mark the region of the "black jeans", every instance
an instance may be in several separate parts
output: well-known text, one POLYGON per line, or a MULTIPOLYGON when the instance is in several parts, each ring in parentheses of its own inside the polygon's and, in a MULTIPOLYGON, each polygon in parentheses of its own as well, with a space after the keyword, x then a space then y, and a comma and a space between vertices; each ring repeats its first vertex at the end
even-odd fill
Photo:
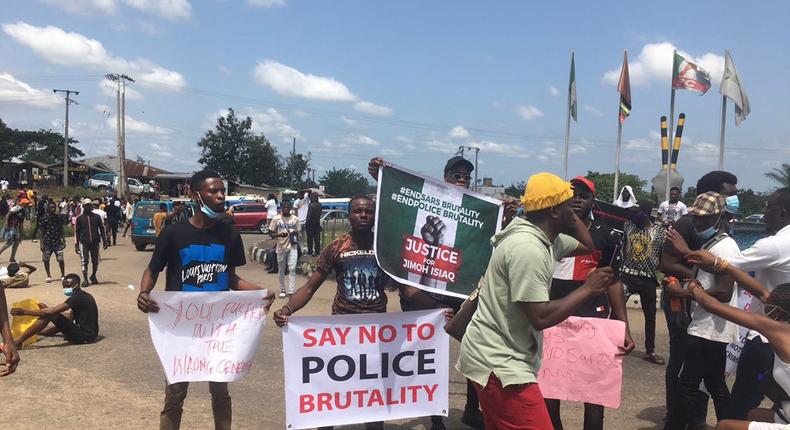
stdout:
POLYGON ((744 420, 749 411, 759 406, 764 397, 759 382, 772 375, 774 356, 773 351, 769 343, 763 343, 758 335, 755 339, 747 340, 741 352, 737 367, 736 377, 731 396, 729 412, 726 418, 744 420))
MULTIPOLYGON (((160 416, 160 430, 179 430, 183 411, 183 404, 188 392, 189 382, 182 382, 180 383, 170 384, 166 385, 164 406, 160 416)), ((212 409, 214 418, 215 430, 230 430, 232 421, 232 404, 227 382, 209 382, 209 389, 212 399, 212 409)))
POLYGON ((724 419, 729 406, 730 394, 725 380, 726 354, 727 343, 713 341, 689 335, 687 342, 687 349, 685 358, 678 382, 678 391, 673 408, 673 414, 668 422, 668 428, 675 429, 682 429, 692 421, 693 407, 698 396, 700 383, 704 381, 705 386, 713 401, 718 421, 724 419))
POLYGON ((99 243, 92 244, 84 243, 80 243, 81 266, 83 274, 87 276, 89 266, 89 263, 92 264, 92 275, 95 275, 97 271, 99 263, 99 243))
POLYGON ((645 348, 646 354, 652 354, 655 350, 656 305, 658 281, 654 278, 651 278, 622 274, 621 279, 627 288, 627 293, 626 302, 631 294, 639 294, 641 306, 645 317, 645 348))
POLYGON ((320 226, 318 227, 306 227, 307 253, 310 255, 315 255, 321 253, 321 230, 320 226))
POLYGON ((108 219, 109 231, 110 234, 108 240, 109 242, 111 238, 111 243, 112 245, 116 245, 117 241, 117 236, 119 224, 119 220, 108 219))
MULTIPOLYGON (((672 408, 677 401, 677 388, 680 372, 683 366, 686 354, 688 337, 687 329, 679 327, 671 320, 669 313, 669 302, 667 298, 662 298, 662 307, 664 311, 667 322, 667 327, 669 335, 669 355, 665 374, 667 419, 670 419, 675 412, 672 408)), ((698 390, 696 398, 692 405, 689 405, 690 420, 693 425, 702 424, 706 423, 708 402, 709 397, 707 393, 698 390)))

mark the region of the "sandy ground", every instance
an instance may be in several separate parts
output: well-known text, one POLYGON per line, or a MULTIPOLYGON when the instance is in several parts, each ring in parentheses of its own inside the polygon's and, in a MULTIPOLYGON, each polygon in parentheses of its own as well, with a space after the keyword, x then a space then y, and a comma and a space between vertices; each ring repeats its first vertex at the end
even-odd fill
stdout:
MULTIPOLYGON (((17 429, 79 428, 84 429, 156 429, 164 393, 164 375, 151 342, 146 316, 137 310, 135 302, 137 292, 127 289, 130 284, 137 286, 152 251, 136 252, 127 238, 105 252, 98 274, 101 284, 88 289, 99 305, 101 341, 90 345, 69 345, 60 337, 46 338, 21 352, 22 361, 15 375, 0 380, 4 422, 17 429)), ((285 429, 282 346, 279 330, 273 323, 267 322, 254 367, 245 380, 230 385, 234 406, 234 427, 241 429, 285 429)), ((606 411, 606 427, 612 429, 656 429, 664 414, 664 367, 643 362, 643 319, 641 311, 630 308, 629 313, 638 350, 624 360, 624 379, 621 408, 606 411)), ((16 260, 29 262, 40 269, 32 275, 32 288, 6 291, 9 303, 33 296, 52 306, 65 300, 59 282, 47 284, 37 244, 25 240, 16 260)), ((213 426, 207 383, 194 383, 185 404, 183 429, 207 429, 213 426)), ((449 429, 464 429, 459 419, 465 400, 465 386, 462 376, 451 367, 451 411, 446 423, 449 429)), ((299 314, 308 315, 328 315, 335 288, 334 282, 327 281, 310 304, 299 314)), ((242 277, 270 288, 277 288, 276 275, 266 274, 262 266, 251 262, 238 270, 242 277)), ((564 403, 562 411, 566 429, 580 429, 583 408, 580 404, 564 403)), ((430 427, 429 418, 416 418, 386 424, 391 429, 421 429, 430 427)), ((663 313, 658 312, 657 352, 666 356, 668 343, 663 313)), ((79 272, 79 262, 70 241, 66 253, 67 272, 79 272)), ((244 239, 247 249, 263 236, 245 233, 244 239)), ((451 340, 451 364, 455 363, 459 345, 451 340)), ((390 311, 398 311, 396 299, 390 301, 390 311)), ((0 256, 1 265, 7 263, 8 253, 0 256)), ((711 414, 709 423, 716 422, 711 414)))

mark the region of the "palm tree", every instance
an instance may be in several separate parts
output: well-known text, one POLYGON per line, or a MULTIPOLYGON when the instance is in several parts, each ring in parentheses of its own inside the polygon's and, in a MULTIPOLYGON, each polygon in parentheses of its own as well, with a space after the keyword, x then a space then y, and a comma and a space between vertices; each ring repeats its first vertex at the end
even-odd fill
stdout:
POLYGON ((784 163, 778 168, 774 168, 771 172, 765 173, 765 177, 766 177, 777 183, 782 187, 790 187, 790 164, 784 163))

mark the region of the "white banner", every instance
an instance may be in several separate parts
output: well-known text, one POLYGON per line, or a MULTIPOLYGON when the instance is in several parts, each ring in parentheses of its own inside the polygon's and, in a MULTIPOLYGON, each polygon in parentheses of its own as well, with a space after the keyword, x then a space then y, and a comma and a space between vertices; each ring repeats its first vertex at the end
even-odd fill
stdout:
POLYGON ((266 320, 266 290, 249 291, 203 292, 151 292, 151 298, 157 302, 160 309, 158 313, 149 313, 149 323, 152 341, 163 366, 168 383, 199 381, 230 382, 244 378, 250 371, 259 342, 260 334, 266 320))
POLYGON ((344 315, 324 317, 291 317, 283 330, 283 348, 285 368, 286 408, 286 421, 288 430, 391 420, 432 415, 447 415, 449 388, 449 339, 443 328, 445 323, 444 310, 432 310, 400 313, 344 315))
MULTIPOLYGON (((739 326, 739 338, 738 342, 729 344, 727 348, 727 359, 725 371, 725 375, 730 375, 735 374, 741 351, 745 343, 749 330, 746 328, 739 326)), ((749 312, 751 308, 751 304, 753 296, 750 292, 740 287, 736 282, 735 286, 738 294, 738 308, 743 310, 749 312)))

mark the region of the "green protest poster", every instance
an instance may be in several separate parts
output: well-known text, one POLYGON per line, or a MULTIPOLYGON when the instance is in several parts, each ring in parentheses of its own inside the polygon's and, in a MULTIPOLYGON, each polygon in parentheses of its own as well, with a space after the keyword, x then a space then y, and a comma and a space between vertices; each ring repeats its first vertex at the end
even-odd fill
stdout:
POLYGON ((503 210, 501 201, 420 174, 388 163, 379 170, 376 213, 375 242, 375 253, 380 267, 396 281, 417 287, 427 291, 463 298, 473 291, 486 269, 492 250, 489 239, 499 230, 503 210))

